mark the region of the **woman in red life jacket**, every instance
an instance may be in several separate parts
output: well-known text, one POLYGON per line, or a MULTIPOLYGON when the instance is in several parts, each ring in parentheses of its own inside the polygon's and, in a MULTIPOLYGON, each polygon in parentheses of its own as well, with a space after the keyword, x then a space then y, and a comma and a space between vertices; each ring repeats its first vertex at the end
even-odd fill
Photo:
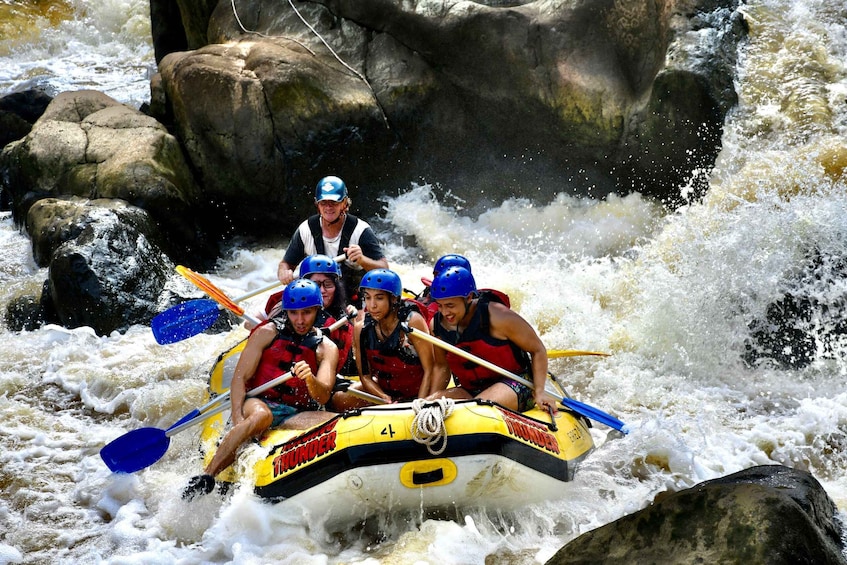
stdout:
POLYGON ((401 322, 406 323, 418 331, 428 331, 426 321, 415 304, 405 302, 402 298, 402 285, 399 275, 386 269, 377 269, 365 274, 360 287, 366 306, 365 320, 354 328, 354 350, 362 386, 365 391, 381 397, 388 402, 405 401, 428 396, 431 392, 431 372, 433 365, 433 352, 431 344, 407 334, 401 330, 401 322))
MULTIPOLYGON (((340 268, 334 259, 326 255, 319 254, 306 257, 299 266, 301 278, 312 280, 319 285, 324 307, 319 313, 315 326, 322 328, 327 328, 346 314, 348 308, 345 289, 340 280, 341 274, 340 268)), ((347 375, 356 373, 356 369, 353 353, 353 322, 352 317, 350 323, 330 332, 329 336, 339 349, 339 364, 336 372, 347 375)), ((280 312, 282 307, 281 299, 284 291, 273 294, 269 297, 265 307, 265 316, 272 318, 280 312)))
MULTIPOLYGON (((364 275, 360 288, 366 308, 364 320, 357 322, 354 331, 354 352, 362 390, 379 397, 389 403, 406 401, 426 397, 431 391, 431 373, 433 365, 433 349, 431 344, 403 331, 400 323, 406 323, 417 331, 429 333, 426 321, 417 303, 402 299, 402 285, 399 275, 387 269, 375 269, 364 275)), ((333 398, 333 407, 337 410, 360 406, 365 403, 344 393, 337 393, 333 398)))
POLYGON ((183 498, 192 498, 196 495, 210 492, 214 487, 214 477, 234 461, 237 449, 250 438, 259 436, 271 427, 306 428, 328 420, 335 415, 319 409, 329 400, 335 384, 338 350, 332 341, 324 338, 315 327, 316 318, 323 304, 320 288, 315 282, 299 278, 288 285, 284 293, 284 316, 274 318, 256 327, 251 334, 235 368, 230 387, 232 427, 222 440, 214 456, 202 474, 192 478, 183 493, 183 498), (246 392, 290 370, 293 374, 290 379, 256 397, 246 397, 246 392))
POLYGON ((431 333, 443 340, 518 375, 525 375, 535 385, 531 388, 438 347, 434 347, 434 382, 444 389, 433 394, 429 398, 447 397, 459 399, 478 398, 493 401, 512 410, 525 411, 535 405, 543 409, 556 411, 555 399, 545 392, 548 364, 546 349, 538 335, 528 322, 503 303, 503 294, 495 291, 477 291, 475 280, 469 271, 462 267, 451 267, 434 278, 431 288, 432 298, 437 302, 439 311, 430 322, 431 333), (452 372, 459 386, 446 389, 452 372))

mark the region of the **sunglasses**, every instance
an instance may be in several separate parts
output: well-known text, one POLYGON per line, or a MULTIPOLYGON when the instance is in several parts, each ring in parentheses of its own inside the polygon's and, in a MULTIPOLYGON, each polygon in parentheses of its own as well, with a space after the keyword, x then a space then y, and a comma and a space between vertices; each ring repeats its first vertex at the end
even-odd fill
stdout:
POLYGON ((318 286, 323 287, 323 288, 328 290, 333 289, 336 287, 336 283, 332 280, 330 279, 326 279, 322 281, 312 281, 315 282, 318 286))

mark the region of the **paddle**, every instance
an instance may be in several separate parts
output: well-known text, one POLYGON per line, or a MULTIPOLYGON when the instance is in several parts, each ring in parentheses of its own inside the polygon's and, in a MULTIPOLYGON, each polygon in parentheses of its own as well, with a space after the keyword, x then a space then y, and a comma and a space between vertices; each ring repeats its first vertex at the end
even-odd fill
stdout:
MULTIPOLYGON (((174 306, 157 315, 151 322, 151 328, 157 343, 164 345, 178 342, 203 332, 218 320, 222 307, 213 299, 194 299, 174 306)), ((255 290, 236 298, 231 302, 238 303, 281 286, 281 282, 277 281, 273 283, 255 290)))
MULTIPOLYGON (((181 431, 206 420, 228 409, 224 403, 230 396, 229 389, 204 405, 189 412, 166 430, 150 427, 133 430, 117 438, 102 448, 100 452, 101 457, 112 472, 130 473, 146 468, 160 459, 166 452, 170 443, 170 437, 181 431)), ((291 378, 292 374, 289 372, 247 392, 247 396, 255 396, 291 378)), ((349 317, 356 314, 349 314, 342 317, 327 328, 328 332, 334 331, 349 322, 349 317)))
MULTIPOLYGON (((211 298, 238 316, 245 317, 244 310, 233 301, 227 297, 225 293, 206 278, 201 275, 182 265, 176 267, 177 272, 182 275, 206 293, 211 298)), ((340 254, 332 259, 338 263, 346 259, 346 254, 340 254)))
MULTIPOLYGON (((490 370, 533 388, 532 382, 503 368, 498 366, 427 333, 415 329, 403 323, 402 330, 408 334, 415 334, 422 339, 490 370)), ((628 433, 627 425, 618 419, 596 408, 573 399, 565 395, 553 395, 566 407, 579 414, 624 433, 628 433)))
MULTIPOLYGON (((195 410, 199 415, 189 419, 183 418, 166 430, 152 427, 140 428, 129 432, 117 438, 102 448, 100 452, 101 457, 111 471, 118 473, 132 473, 150 466, 161 458, 166 452, 170 444, 170 437, 186 429, 202 422, 228 409, 227 405, 223 403, 223 399, 228 398, 228 392, 212 400, 200 409, 195 410), (201 413, 203 409, 207 409, 216 404, 220 404, 206 413, 201 413)), ((292 378, 293 374, 289 371, 264 384, 249 391, 246 396, 255 396, 292 378)))
POLYGON ((385 400, 380 397, 366 392, 358 389, 351 388, 347 388, 344 392, 358 398, 365 400, 374 404, 382 405, 387 404, 385 400))
MULTIPOLYGON (((183 266, 177 266, 176 270, 208 295, 211 299, 197 299, 176 305, 154 317, 151 326, 156 342, 163 345, 178 342, 203 332, 214 324, 223 307, 257 326, 260 321, 245 313, 238 303, 283 285, 278 281, 250 292, 233 300, 229 299, 225 293, 203 276, 183 266)), ((341 254, 332 259, 339 264, 346 259, 346 254, 341 254)))
POLYGON ((225 308, 239 316, 244 315, 244 309, 234 302, 220 289, 203 276, 182 265, 178 265, 175 270, 194 284, 212 299, 225 308))

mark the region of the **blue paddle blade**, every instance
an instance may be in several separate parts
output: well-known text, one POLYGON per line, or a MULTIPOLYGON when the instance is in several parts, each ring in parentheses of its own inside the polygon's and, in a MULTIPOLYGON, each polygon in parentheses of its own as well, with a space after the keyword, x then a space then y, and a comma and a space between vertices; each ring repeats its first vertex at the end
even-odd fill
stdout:
POLYGON ((117 473, 132 473, 150 466, 161 458, 166 452, 170 443, 170 439, 162 429, 147 427, 131 431, 117 438, 102 448, 100 452, 101 457, 111 471, 117 473))
POLYGON ((599 409, 583 403, 568 397, 564 397, 561 401, 564 406, 579 414, 617 430, 625 434, 629 431, 624 423, 610 414, 606 413, 599 409))
POLYGON ((172 307, 154 317, 151 322, 151 328, 157 343, 164 345, 178 342, 203 332, 214 324, 220 314, 220 308, 214 300, 208 299, 198 299, 185 302, 172 307))

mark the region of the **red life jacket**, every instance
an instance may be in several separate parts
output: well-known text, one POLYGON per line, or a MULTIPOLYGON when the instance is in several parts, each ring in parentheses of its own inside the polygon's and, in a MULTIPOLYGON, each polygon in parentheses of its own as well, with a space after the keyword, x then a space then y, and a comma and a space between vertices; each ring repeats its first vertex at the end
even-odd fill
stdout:
POLYGON ((401 327, 401 323, 408 321, 414 311, 420 312, 420 306, 406 299, 397 314, 400 321, 390 335, 381 343, 377 338, 376 321, 367 313, 360 337, 360 350, 362 354, 362 369, 364 373, 374 376, 383 390, 395 400, 403 401, 417 398, 419 393, 424 371, 416 350, 401 327))
POLYGON ((427 314, 427 323, 438 313, 438 303, 433 300, 426 305, 427 314))
POLYGON ((268 298, 264 310, 266 315, 270 317, 273 309, 281 303, 284 292, 284 290, 271 294, 268 298))
MULTIPOLYGON (((349 323, 331 332, 322 332, 326 335, 335 343, 339 350, 339 358, 336 371, 340 373, 346 362, 352 358, 353 330, 352 324, 349 323)), ((320 309, 314 325, 322 329, 327 328, 337 321, 337 318, 332 315, 325 309, 320 309)), ((265 308, 265 313, 270 316, 272 311, 282 300, 283 290, 269 296, 265 308)))
MULTIPOLYGON (((530 367, 530 361, 527 353, 508 340, 496 339, 490 335, 490 323, 489 304, 492 300, 508 306, 508 297, 500 291, 480 290, 476 309, 467 327, 460 335, 457 331, 449 330, 441 324, 442 315, 438 313, 435 317, 434 332, 437 337, 470 353, 511 372, 518 374, 527 372, 530 367)), ((450 369, 460 386, 475 396, 501 379, 501 375, 451 352, 447 352, 446 357, 450 369)))
MULTIPOLYGON (((316 350, 323 338, 313 331, 304 336, 297 335, 289 329, 282 319, 275 318, 266 323, 273 323, 277 330, 277 336, 263 352, 256 371, 253 376, 247 383, 247 388, 251 389, 270 381, 289 370, 298 360, 306 361, 315 375, 318 368, 316 350)), ((297 377, 292 378, 274 388, 264 392, 261 396, 303 410, 315 410, 320 405, 310 395, 305 381, 297 377)))
POLYGON ((414 298, 403 298, 403 305, 409 307, 414 307, 422 316, 427 326, 434 315, 438 310, 438 304, 427 295, 425 297, 417 296, 414 298))
MULTIPOLYGON (((339 352, 338 362, 336 372, 341 373, 344 366, 352 356, 353 334, 353 324, 349 322, 348 323, 330 332, 322 332, 326 335, 335 343, 338 348, 339 352)), ((316 319, 315 326, 323 329, 327 328, 337 321, 327 310, 321 309, 316 319)))

